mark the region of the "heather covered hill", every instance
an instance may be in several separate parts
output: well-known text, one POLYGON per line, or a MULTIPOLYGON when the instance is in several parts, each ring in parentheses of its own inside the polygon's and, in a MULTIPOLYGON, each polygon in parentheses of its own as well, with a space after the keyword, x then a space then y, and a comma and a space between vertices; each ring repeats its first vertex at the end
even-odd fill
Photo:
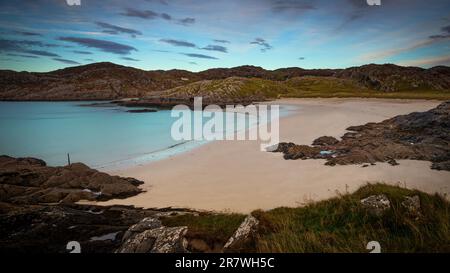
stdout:
POLYGON ((46 73, 37 73, 4 71, 0 71, 0 99, 7 100, 82 100, 113 99, 131 97, 140 97, 147 93, 152 91, 171 88, 184 84, 184 77, 191 77, 191 72, 174 70, 168 71, 145 71, 129 67, 122 66, 110 63, 97 63, 89 65, 68 68, 46 73))
POLYGON ((443 66, 434 67, 429 69, 425 69, 417 67, 403 67, 391 64, 379 65, 371 64, 358 67, 353 67, 337 72, 335 76, 339 78, 352 79, 369 88, 386 92, 413 90, 445 90, 448 92, 450 88, 450 68, 443 66))
POLYGON ((294 77, 284 81, 276 81, 258 78, 230 77, 225 79, 207 80, 200 81, 184 85, 160 92, 151 93, 145 99, 159 100, 189 101, 191 98, 201 96, 205 102, 222 104, 227 103, 246 103, 252 101, 261 101, 281 98, 298 97, 296 98, 317 97, 327 98, 334 97, 361 97, 384 98, 427 99, 439 99, 444 100, 450 98, 450 91, 427 90, 410 92, 409 91, 387 92, 383 92, 368 88, 362 84, 355 80, 332 77, 308 76, 302 77, 294 77))
POLYGON ((18 72, 6 70, 0 71, 0 100, 106 100, 123 98, 156 96, 169 94, 176 98, 183 98, 190 94, 207 94, 212 98, 218 97, 222 100, 234 101, 236 97, 248 100, 259 98, 275 98, 279 96, 308 97, 356 97, 391 97, 447 99, 450 95, 450 68, 442 66, 428 69, 413 67, 403 67, 390 64, 382 65, 373 64, 345 69, 304 69, 295 67, 269 70, 254 66, 242 66, 231 68, 215 68, 195 73, 183 70, 159 70, 149 71, 108 63, 97 63, 69 68, 44 73, 18 72), (412 95, 404 93, 397 95, 397 92, 416 92, 412 95))

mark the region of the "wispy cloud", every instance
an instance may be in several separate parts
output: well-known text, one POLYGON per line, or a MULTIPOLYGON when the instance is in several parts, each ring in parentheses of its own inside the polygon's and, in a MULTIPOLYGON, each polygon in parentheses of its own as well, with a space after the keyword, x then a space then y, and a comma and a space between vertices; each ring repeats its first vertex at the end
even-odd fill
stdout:
POLYGON ((189 17, 187 18, 186 18, 178 20, 178 22, 179 24, 187 26, 190 25, 194 24, 196 22, 195 18, 191 18, 189 17))
POLYGON ((372 52, 359 56, 359 61, 364 63, 371 62, 378 60, 382 60, 396 55, 414 50, 432 45, 439 42, 446 40, 450 40, 450 24, 449 26, 445 26, 441 28, 442 34, 436 35, 432 35, 427 38, 408 44, 404 46, 398 46, 394 48, 378 51, 372 52))
POLYGON ((133 37, 135 37, 137 35, 142 35, 142 32, 139 31, 134 29, 122 27, 118 26, 103 22, 95 22, 97 26, 98 26, 104 29, 103 32, 110 34, 118 34, 120 33, 129 34, 133 37))
POLYGON ((50 57, 59 57, 59 55, 51 52, 39 50, 22 50, 21 52, 30 54, 34 55, 50 57))
POLYGON ((193 43, 182 40, 170 39, 160 39, 160 42, 166 43, 177 47, 183 47, 196 48, 201 50, 216 51, 226 53, 228 53, 228 51, 226 47, 218 45, 208 45, 204 47, 200 47, 193 43))
POLYGON ((189 53, 180 53, 183 55, 194 58, 209 59, 218 59, 218 58, 206 55, 201 54, 189 53))
POLYGON ((129 57, 122 57, 121 59, 128 61, 131 61, 136 62, 140 61, 140 60, 129 57))
POLYGON ((74 52, 72 53, 87 55, 92 55, 93 53, 92 52, 84 51, 75 50, 71 52, 74 52))
POLYGON ((30 58, 39 58, 38 56, 28 55, 20 54, 16 54, 11 53, 7 54, 8 56, 15 57, 30 58))
POLYGON ((95 48, 100 50, 104 52, 112 53, 121 55, 125 55, 129 54, 133 51, 137 51, 137 49, 131 46, 114 42, 103 40, 89 38, 71 37, 59 37, 59 40, 73 43, 90 48, 95 48))
POLYGON ((221 39, 214 39, 213 41, 217 43, 230 43, 230 41, 221 39))
POLYGON ((287 12, 297 14, 307 12, 305 11, 315 10, 316 8, 312 3, 311 1, 299 0, 275 0, 270 2, 272 2, 272 11, 276 13, 285 13, 287 12))
POLYGON ((450 65, 450 56, 440 56, 436 57, 424 58, 413 60, 401 61, 400 63, 401 65, 410 66, 422 66, 429 67, 441 65, 450 65))
POLYGON ((450 38, 450 25, 446 26, 445 26, 441 28, 442 34, 438 34, 429 36, 430 39, 443 39, 450 38))
POLYGON ((42 36, 42 34, 34 32, 26 31, 16 31, 18 30, 12 32, 15 34, 25 36, 42 36))
POLYGON ((32 48, 35 47, 52 47, 55 45, 51 44, 45 44, 41 42, 37 41, 19 40, 11 40, 1 39, 0 42, 0 52, 13 52, 24 53, 32 55, 52 57, 58 57, 60 56, 54 53, 42 50, 37 50, 32 48))
POLYGON ((228 53, 227 48, 223 46, 215 45, 209 45, 200 49, 212 51, 217 51, 225 53, 228 53))
POLYGON ((75 61, 61 58, 53 58, 53 60, 63 63, 68 64, 81 64, 75 61))
POLYGON ((273 48, 265 39, 261 38, 255 38, 255 40, 249 43, 251 44, 255 44, 260 46, 260 48, 261 52, 265 52, 273 48))
POLYGON ((121 13, 121 15, 131 17, 135 17, 145 19, 154 19, 160 17, 159 13, 149 10, 140 10, 129 8, 125 9, 125 12, 121 13))
POLYGON ((168 21, 174 21, 179 24, 187 26, 195 23, 197 19, 190 17, 188 17, 180 19, 174 19, 170 14, 164 13, 160 13, 150 10, 141 10, 130 8, 126 8, 124 12, 120 13, 121 15, 129 17, 133 17, 150 20, 158 19, 162 19, 168 21))
POLYGON ((169 39, 160 39, 160 42, 166 43, 172 45, 172 46, 185 47, 189 47, 193 48, 198 47, 193 43, 181 40, 169 39))

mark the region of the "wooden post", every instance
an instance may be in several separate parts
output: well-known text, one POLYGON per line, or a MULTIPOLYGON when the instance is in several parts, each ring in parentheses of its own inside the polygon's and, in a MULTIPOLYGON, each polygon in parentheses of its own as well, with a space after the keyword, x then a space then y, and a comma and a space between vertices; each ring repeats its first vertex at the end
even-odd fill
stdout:
POLYGON ((69 167, 71 164, 70 159, 70 155, 71 154, 67 153, 67 158, 69 167))

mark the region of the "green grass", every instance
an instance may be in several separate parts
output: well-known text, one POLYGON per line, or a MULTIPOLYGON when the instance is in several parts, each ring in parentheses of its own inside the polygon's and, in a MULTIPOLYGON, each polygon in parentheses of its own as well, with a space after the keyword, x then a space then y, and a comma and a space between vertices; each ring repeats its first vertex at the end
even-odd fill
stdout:
POLYGON ((270 99, 281 98, 372 98, 408 99, 429 99, 446 100, 450 99, 450 90, 445 91, 425 89, 422 90, 418 89, 407 91, 386 92, 368 89, 350 80, 331 77, 321 77, 305 76, 307 77, 294 78, 284 81, 274 81, 255 78, 247 79, 241 88, 239 94, 244 96, 249 95, 262 94, 270 99))
POLYGON ((317 97, 326 98, 347 98, 351 97, 356 98, 380 98, 403 99, 429 99, 446 100, 450 99, 450 90, 415 89, 392 92, 387 92, 372 90, 362 86, 351 80, 331 77, 320 77, 306 76, 289 79, 285 81, 275 81, 256 78, 240 78, 234 77, 221 80, 203 81, 176 88, 169 92, 170 96, 178 95, 197 96, 205 96, 224 97, 240 99, 248 97, 262 96, 268 99, 285 98, 313 98, 317 97))
POLYGON ((203 213, 197 216, 191 214, 175 216, 176 217, 167 217, 162 220, 164 226, 188 226, 188 232, 186 235, 187 240, 200 239, 205 242, 212 248, 217 244, 223 246, 245 218, 245 216, 241 214, 213 214, 203 213))
POLYGON ((263 222, 263 228, 257 243, 257 251, 262 252, 367 252, 366 246, 369 241, 378 241, 381 245, 383 252, 450 252, 450 233, 449 202, 437 195, 430 195, 420 192, 383 184, 364 186, 355 193, 345 195, 299 208, 280 208, 266 212, 257 211, 253 214, 263 222), (381 217, 371 215, 359 205, 361 199, 373 195, 385 193, 391 201, 392 209, 388 211, 381 217), (401 204, 405 196, 413 196, 418 195, 421 201, 422 217, 417 220, 408 214, 401 204))
MULTIPOLYGON (((268 211, 254 211, 252 214, 261 221, 255 241, 251 245, 255 249, 247 249, 248 252, 278 252, 287 253, 348 252, 368 252, 365 247, 369 241, 377 241, 381 244, 382 252, 450 252, 450 203, 443 197, 439 195, 430 195, 422 192, 384 184, 365 185, 353 194, 346 194, 327 200, 309 204, 303 207, 291 208, 279 208, 268 211), (373 216, 360 206, 360 200, 371 195, 386 194, 390 200, 392 208, 381 217, 373 216), (421 212, 422 216, 418 219, 408 214, 401 204, 405 196, 419 195, 421 203, 421 212)), ((245 217, 243 214, 203 214, 199 216, 189 215, 172 217, 164 219, 163 224, 170 226, 185 225, 189 227, 188 238, 201 238, 211 244, 218 242, 223 245, 245 217)))

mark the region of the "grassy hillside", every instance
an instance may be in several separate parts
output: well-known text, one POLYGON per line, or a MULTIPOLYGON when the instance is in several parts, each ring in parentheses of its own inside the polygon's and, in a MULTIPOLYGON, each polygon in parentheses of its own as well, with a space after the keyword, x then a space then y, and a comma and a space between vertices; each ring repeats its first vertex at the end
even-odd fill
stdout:
MULTIPOLYGON (((381 252, 450 252, 450 203, 441 196, 437 195, 430 195, 422 192, 384 184, 365 185, 353 194, 344 194, 336 198, 310 204, 303 207, 293 208, 279 208, 268 211, 255 211, 251 213, 261 222, 254 240, 250 243, 247 252, 367 252, 366 246, 369 241, 378 241, 381 245, 381 252), (389 198, 392 207, 381 216, 375 216, 371 214, 360 205, 360 200, 369 196, 383 194, 389 198), (401 204, 406 196, 414 196, 419 195, 421 206, 419 218, 411 216, 401 204)), ((164 220, 166 225, 173 226, 187 225, 189 228, 188 237, 198 239, 205 238, 206 243, 224 244, 226 240, 239 225, 244 216, 237 214, 225 214, 195 216, 190 215, 171 217, 164 220)))
POLYGON ((231 77, 226 79, 201 81, 174 88, 160 93, 158 96, 185 99, 196 96, 200 96, 214 100, 242 100, 248 98, 255 100, 283 98, 291 97, 298 98, 321 97, 325 98, 336 97, 362 97, 385 98, 424 99, 434 99, 445 100, 450 99, 450 90, 445 91, 428 89, 408 91, 396 91, 386 92, 373 90, 363 86, 352 80, 332 77, 304 76, 306 77, 296 77, 283 81, 275 81, 257 78, 247 78, 231 77))

